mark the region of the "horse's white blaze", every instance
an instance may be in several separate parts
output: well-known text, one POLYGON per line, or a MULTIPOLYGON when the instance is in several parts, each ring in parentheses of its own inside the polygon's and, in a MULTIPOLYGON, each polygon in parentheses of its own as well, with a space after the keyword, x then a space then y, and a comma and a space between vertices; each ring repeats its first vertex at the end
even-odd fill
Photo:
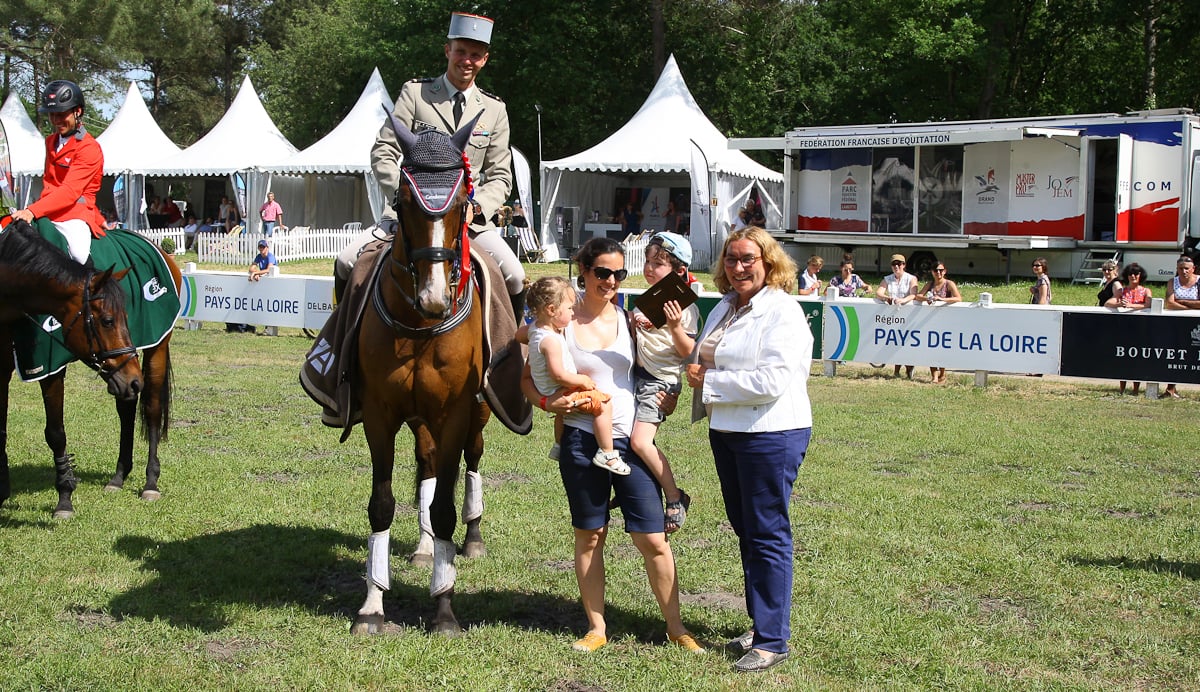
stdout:
MULTIPOLYGON (((446 263, 433 263, 419 292, 418 302, 428 314, 442 314, 448 311, 450 298, 447 290, 446 271, 446 263)), ((445 229, 444 218, 439 218, 434 222, 432 248, 443 248, 440 239, 445 237, 445 229)))
POLYGON ((452 541, 437 539, 434 542, 434 565, 431 577, 430 593, 432 597, 437 597, 450 590, 454 587, 456 579, 456 570, 454 566, 454 560, 456 553, 456 546, 452 541))
POLYGON ((369 602, 372 587, 381 590, 390 590, 390 548, 389 544, 390 530, 371 533, 368 540, 367 574, 368 580, 368 600, 369 602))
POLYGON ((464 495, 462 509, 462 522, 467 523, 482 516, 484 507, 481 475, 475 471, 466 471, 464 482, 464 495))

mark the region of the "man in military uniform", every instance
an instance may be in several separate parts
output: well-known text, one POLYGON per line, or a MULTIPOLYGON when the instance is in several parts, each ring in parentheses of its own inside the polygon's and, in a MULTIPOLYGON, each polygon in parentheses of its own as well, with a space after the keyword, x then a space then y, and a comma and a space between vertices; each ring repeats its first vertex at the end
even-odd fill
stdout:
MULTIPOLYGON (((474 196, 469 229, 473 243, 493 257, 499 265, 519 321, 524 307, 525 275, 521 264, 494 224, 513 186, 512 159, 509 143, 509 122, 505 105, 500 98, 478 88, 474 82, 488 59, 493 23, 490 18, 454 12, 444 49, 448 64, 446 72, 440 77, 412 80, 403 86, 394 108, 394 114, 398 121, 416 132, 433 129, 450 134, 479 115, 466 150, 470 165, 474 196)), ((386 204, 381 225, 385 228, 398 217, 391 205, 400 181, 399 165, 402 154, 391 124, 385 122, 371 152, 372 169, 381 186, 386 204)), ((337 274, 340 281, 347 278, 360 249, 373 235, 368 233, 351 243, 338 259, 337 274)))

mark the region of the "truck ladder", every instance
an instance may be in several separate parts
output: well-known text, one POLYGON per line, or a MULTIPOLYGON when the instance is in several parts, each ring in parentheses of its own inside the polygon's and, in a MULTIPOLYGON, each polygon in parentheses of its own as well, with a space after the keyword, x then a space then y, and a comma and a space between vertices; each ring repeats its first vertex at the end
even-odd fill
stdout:
POLYGON ((1103 283, 1102 265, 1111 260, 1120 264, 1122 253, 1118 250, 1089 250, 1087 254, 1074 275, 1072 282, 1074 284, 1103 283))

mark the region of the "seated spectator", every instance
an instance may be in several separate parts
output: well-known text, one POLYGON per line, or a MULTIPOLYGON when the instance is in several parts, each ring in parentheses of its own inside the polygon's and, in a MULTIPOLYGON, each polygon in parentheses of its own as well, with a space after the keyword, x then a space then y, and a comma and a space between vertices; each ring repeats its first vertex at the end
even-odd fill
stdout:
POLYGON ((198 231, 199 226, 193 213, 189 212, 186 216, 186 220, 183 226, 183 230, 185 238, 185 251, 191 250, 195 240, 195 236, 198 231))
POLYGON ((842 261, 839 274, 830 280, 830 285, 838 289, 839 297, 854 297, 862 293, 870 293, 871 287, 860 276, 854 273, 854 264, 852 259, 847 258, 842 261))
POLYGON ((162 212, 167 218, 167 225, 170 227, 177 227, 183 225, 183 216, 180 209, 174 200, 168 197, 162 203, 162 212))

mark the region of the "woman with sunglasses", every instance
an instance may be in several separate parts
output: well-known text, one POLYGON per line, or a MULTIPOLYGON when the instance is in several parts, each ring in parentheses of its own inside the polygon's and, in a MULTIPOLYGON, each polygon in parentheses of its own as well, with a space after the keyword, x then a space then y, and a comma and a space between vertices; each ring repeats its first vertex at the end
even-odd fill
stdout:
MULTIPOLYGON (((1164 308, 1171 310, 1177 310, 1200 309, 1200 279, 1195 271, 1195 263, 1192 257, 1187 255, 1181 255, 1177 261, 1177 273, 1167 285, 1164 308)), ((1176 383, 1169 383, 1166 388, 1166 394, 1172 398, 1177 399, 1181 398, 1177 391, 1176 383)))
POLYGON ((741 656, 733 668, 739 672, 766 671, 789 657, 791 600, 793 577, 793 545, 789 506, 792 490, 811 437, 812 415, 807 389, 814 339, 801 306, 790 294, 795 284, 796 266, 775 239, 761 228, 752 227, 729 234, 714 269, 714 283, 724 297, 710 314, 685 373, 693 391, 693 421, 708 416, 709 436, 728 520, 739 540, 747 610, 753 627, 726 646, 741 656))
MULTIPOLYGON (((955 282, 947 278, 947 271, 944 263, 938 261, 932 270, 931 278, 919 292, 917 299, 923 301, 928 305, 946 305, 961 302, 961 294, 955 282)), ((946 380, 946 371, 944 367, 936 367, 930 366, 931 379, 934 384, 944 384, 946 380)))
MULTIPOLYGON (((668 640, 692 652, 704 651, 682 624, 674 557, 666 538, 661 489, 650 470, 630 448, 629 439, 634 423, 634 345, 626 314, 618 304, 620 284, 627 276, 623 246, 608 238, 594 238, 586 242, 575 257, 579 272, 578 284, 582 292, 564 336, 578 373, 590 377, 599 389, 613 396, 613 444, 630 467, 630 475, 617 476, 591 463, 598 447, 593 428, 594 416, 575 410, 567 395, 541 396, 526 365, 521 386, 526 397, 538 407, 564 416, 564 430, 560 444, 559 467, 574 530, 574 555, 575 573, 588 626, 586 634, 572 645, 576 651, 593 652, 606 644, 604 551, 610 518, 609 497, 615 492, 614 502, 622 511, 626 531, 643 558, 650 586, 665 620, 668 640)), ((659 402, 666 412, 673 411, 678 396, 660 393, 659 402)))
POLYGON ((1035 276, 1035 284, 1030 288, 1031 296, 1031 304, 1049 305, 1052 301, 1051 285, 1047 272, 1047 260, 1042 257, 1038 257, 1032 264, 1032 270, 1035 276))

